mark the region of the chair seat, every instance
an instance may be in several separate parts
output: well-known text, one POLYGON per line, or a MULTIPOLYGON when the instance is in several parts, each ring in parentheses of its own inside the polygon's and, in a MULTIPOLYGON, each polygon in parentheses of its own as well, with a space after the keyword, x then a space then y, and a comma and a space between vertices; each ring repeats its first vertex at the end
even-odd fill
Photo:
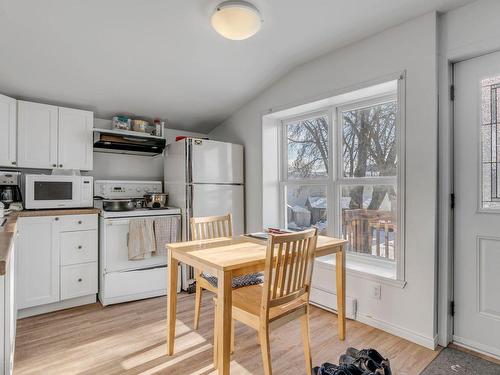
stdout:
MULTIPOLYGON (((254 285, 234 290, 232 294, 232 302, 233 308, 245 311, 247 313, 256 317, 259 317, 261 312, 263 285, 254 285)), ((269 321, 272 321, 282 316, 307 306, 307 301, 301 297, 286 304, 270 308, 269 313, 269 321)))
MULTIPOLYGON (((232 283, 232 288, 235 289, 255 285, 262 284, 264 277, 263 273, 253 273, 251 274, 238 276, 233 278, 232 283)), ((201 275, 201 277, 208 281, 213 287, 217 288, 218 284, 218 280, 216 276, 203 272, 201 275)))

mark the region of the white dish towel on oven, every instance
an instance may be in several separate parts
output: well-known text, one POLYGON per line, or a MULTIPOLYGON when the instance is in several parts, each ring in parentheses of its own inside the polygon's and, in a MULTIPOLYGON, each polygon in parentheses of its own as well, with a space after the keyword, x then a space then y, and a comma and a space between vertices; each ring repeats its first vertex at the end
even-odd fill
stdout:
POLYGON ((152 219, 131 219, 129 225, 128 250, 128 256, 129 260, 140 260, 148 258, 156 254, 156 245, 154 233, 154 225, 152 219))
POLYGON ((163 217, 154 219, 154 230, 156 243, 157 255, 166 255, 167 251, 166 246, 167 244, 179 241, 180 237, 180 216, 175 216, 173 217, 163 217))

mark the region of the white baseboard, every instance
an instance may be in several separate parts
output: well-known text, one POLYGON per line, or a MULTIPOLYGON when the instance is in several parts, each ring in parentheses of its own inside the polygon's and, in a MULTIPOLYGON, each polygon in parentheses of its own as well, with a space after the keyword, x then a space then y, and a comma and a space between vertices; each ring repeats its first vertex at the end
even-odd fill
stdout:
POLYGON ((377 319, 370 316, 362 313, 358 311, 356 320, 373 327, 377 328, 415 343, 430 349, 435 350, 438 345, 438 336, 436 335, 433 337, 427 337, 415 332, 388 322, 377 319))
POLYGON ((17 317, 19 319, 51 312, 70 308, 82 305, 91 304, 96 302, 96 293, 91 295, 85 296, 66 300, 58 302, 29 308, 18 310, 17 317))
POLYGON ((453 335, 453 343, 464 348, 489 356, 497 360, 500 360, 500 349, 479 343, 463 338, 459 336, 453 335))

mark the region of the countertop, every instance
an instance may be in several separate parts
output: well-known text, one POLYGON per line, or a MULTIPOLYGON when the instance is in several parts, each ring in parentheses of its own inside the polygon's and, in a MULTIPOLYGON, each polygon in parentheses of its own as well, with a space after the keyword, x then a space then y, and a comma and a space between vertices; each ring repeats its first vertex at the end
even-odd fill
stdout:
MULTIPOLYGON (((25 210, 11 213, 11 214, 5 217, 7 220, 4 226, 0 227, 0 276, 4 276, 6 267, 9 260, 11 250, 17 230, 17 218, 22 217, 57 216, 68 215, 98 214, 100 210, 95 208, 85 208, 81 209, 75 208, 70 209, 42 210, 25 210)), ((4 218, 0 218, 1 222, 4 218)))

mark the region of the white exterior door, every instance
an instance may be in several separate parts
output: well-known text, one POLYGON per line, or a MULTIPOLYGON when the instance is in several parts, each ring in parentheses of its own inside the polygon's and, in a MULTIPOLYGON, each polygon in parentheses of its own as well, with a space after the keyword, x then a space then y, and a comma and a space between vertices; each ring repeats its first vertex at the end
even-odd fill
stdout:
POLYGON ((92 170, 93 162, 93 113, 88 111, 59 107, 58 159, 58 168, 69 169, 92 170))
POLYGON ((59 218, 53 217, 27 217, 18 219, 19 240, 17 264, 17 305, 18 309, 22 309, 51 303, 59 301, 59 274, 60 270, 59 263, 59 218))
POLYGON ((192 201, 193 217, 198 217, 224 215, 230 213, 232 214, 233 224, 233 234, 238 235, 244 233, 244 189, 243 185, 219 185, 195 184, 193 187, 192 201))
POLYGON ((0 142, 0 166, 4 166, 15 167, 17 160, 17 142, 16 138, 17 118, 17 100, 0 94, 0 135, 1 133, 0 142))
POLYGON ((243 146, 229 143, 208 140, 192 139, 192 150, 191 154, 192 160, 192 183, 199 183, 242 184, 244 171, 243 162, 243 146))
POLYGON ((57 167, 58 117, 58 107, 54 106, 30 102, 18 101, 18 166, 28 168, 40 168, 51 169, 57 167))
POLYGON ((455 135, 454 139, 455 181, 454 186, 456 198, 455 216, 454 293, 455 306, 454 329, 454 342, 500 357, 500 153, 500 53, 495 53, 455 64, 455 135))

